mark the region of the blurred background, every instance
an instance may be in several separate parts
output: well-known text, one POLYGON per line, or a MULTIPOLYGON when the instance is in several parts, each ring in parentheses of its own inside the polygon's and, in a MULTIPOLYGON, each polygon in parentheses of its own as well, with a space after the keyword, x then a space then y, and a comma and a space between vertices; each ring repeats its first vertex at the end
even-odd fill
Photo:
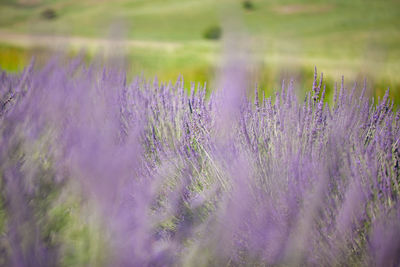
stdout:
MULTIPOLYGON (((350 88, 355 80, 362 84, 366 77, 369 95, 381 97, 389 86, 396 103, 400 103, 400 0, 206 0, 14 0, 0 0, 0 69, 12 72, 21 70, 34 54, 42 63, 55 52, 63 49, 72 57, 84 49, 88 62, 97 54, 121 57, 129 76, 142 75, 150 79, 156 75, 160 81, 175 81, 181 73, 186 81, 205 83, 211 88, 215 87, 215 79, 221 57, 226 29, 226 16, 239 21, 246 34, 245 42, 249 48, 250 68, 250 82, 269 93, 280 87, 282 79, 293 79, 297 88, 304 91, 311 89, 314 67, 323 72, 329 90, 345 76, 346 83, 350 88)), ((236 42, 232 38, 227 42, 236 42)))

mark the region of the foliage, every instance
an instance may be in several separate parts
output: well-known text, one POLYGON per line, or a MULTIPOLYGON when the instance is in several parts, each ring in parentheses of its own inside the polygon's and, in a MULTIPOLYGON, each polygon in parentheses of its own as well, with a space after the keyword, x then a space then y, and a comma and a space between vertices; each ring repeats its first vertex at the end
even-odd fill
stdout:
POLYGON ((206 88, 192 84, 190 92, 185 92, 182 78, 174 84, 161 84, 156 80, 150 82, 138 77, 129 83, 124 73, 113 69, 86 66, 78 58, 68 64, 54 60, 41 69, 28 68, 19 74, 0 73, 0 155, 1 201, 5 219, 1 241, 1 263, 18 266, 52 266, 72 262, 77 265, 134 266, 262 266, 266 265, 377 266, 394 266, 399 263, 400 233, 399 179, 400 175, 400 111, 395 112, 387 94, 375 103, 354 88, 349 91, 343 84, 335 92, 332 106, 327 105, 323 80, 315 75, 313 86, 304 101, 298 102, 292 83, 282 85, 274 98, 260 97, 256 88, 254 100, 246 94, 239 76, 235 71, 228 73, 220 88, 206 97, 206 88), (78 256, 80 249, 73 250, 74 244, 83 244, 85 255, 78 256))
POLYGON ((49 20, 55 19, 57 16, 57 14, 55 10, 51 8, 46 8, 48 9, 43 10, 41 13, 42 18, 49 20))
POLYGON ((203 37, 207 39, 216 40, 220 39, 222 35, 222 30, 220 26, 214 25, 215 26, 211 26, 206 29, 203 34, 203 37))
POLYGON ((252 1, 250 0, 244 0, 242 3, 243 8, 247 10, 252 10, 254 9, 254 5, 252 1))

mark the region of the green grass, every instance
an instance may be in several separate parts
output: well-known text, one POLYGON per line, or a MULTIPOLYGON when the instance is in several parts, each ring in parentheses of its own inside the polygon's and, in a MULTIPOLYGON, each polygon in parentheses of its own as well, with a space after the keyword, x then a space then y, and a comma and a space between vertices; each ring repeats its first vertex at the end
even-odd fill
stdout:
POLYGON ((0 44, 0 67, 9 71, 18 71, 22 69, 27 63, 28 58, 28 54, 26 50, 20 48, 7 45, 4 45, 0 44))
MULTIPOLYGON (((227 14, 226 10, 233 10, 237 20, 242 21, 248 33, 248 40, 256 56, 254 64, 256 70, 252 77, 264 86, 270 88, 279 86, 279 79, 290 74, 296 76, 301 85, 310 79, 315 64, 332 81, 339 81, 342 74, 349 80, 368 78, 370 85, 376 87, 378 95, 389 85, 392 89, 392 96, 398 97, 400 93, 400 26, 400 2, 396 0, 327 0, 253 0, 254 10, 244 10, 239 0, 116 0, 112 1, 80 0, 37 0, 30 4, 20 0, 5 0, 0 3, 0 30, 23 34, 59 35, 102 38, 115 34, 131 40, 158 42, 159 47, 132 47, 127 52, 131 70, 136 74, 143 73, 149 76, 157 75, 160 79, 173 80, 181 73, 186 79, 210 83, 214 79, 221 48, 220 42, 203 40, 203 33, 209 26, 222 25, 227 14), (47 7, 56 10, 57 16, 53 21, 42 18, 41 14, 47 7), (170 49, 166 46, 170 43, 178 44, 178 48, 170 49)), ((8 63, 10 56, 3 56, 19 52, 4 52, 13 44, 13 40, 2 40, 8 48, 0 47, 0 67, 10 70, 19 69, 18 64, 25 64, 27 59, 8 63)), ((32 47, 25 47, 26 52, 18 50, 23 57, 30 56, 32 47)))

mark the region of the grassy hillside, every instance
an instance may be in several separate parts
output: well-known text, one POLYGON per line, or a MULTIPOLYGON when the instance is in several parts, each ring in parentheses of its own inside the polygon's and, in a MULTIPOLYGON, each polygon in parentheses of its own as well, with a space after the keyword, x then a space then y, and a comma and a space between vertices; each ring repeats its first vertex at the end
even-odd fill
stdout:
POLYGON ((0 4, 0 42, 8 45, 0 47, 0 63, 3 68, 15 69, 22 64, 5 63, 11 50, 18 54, 19 49, 13 49, 9 46, 24 46, 28 55, 35 45, 24 45, 6 36, 2 38, 1 32, 39 36, 68 36, 90 38, 103 38, 116 35, 131 40, 153 42, 160 45, 144 46, 130 45, 127 52, 132 71, 136 73, 143 71, 147 76, 156 74, 163 79, 175 79, 180 72, 190 79, 201 81, 212 81, 220 50, 220 42, 205 40, 203 36, 206 29, 212 26, 220 26, 229 13, 225 11, 234 9, 236 17, 243 22, 248 33, 248 39, 255 57, 255 71, 253 76, 265 87, 277 86, 280 79, 287 76, 294 76, 300 84, 309 82, 314 65, 327 74, 328 79, 338 81, 343 74, 350 80, 359 78, 368 77, 371 85, 382 93, 388 86, 392 87, 394 96, 400 92, 400 78, 397 74, 400 70, 400 2, 395 0, 314 1, 296 0, 252 0, 252 9, 244 9, 242 1, 186 0, 118 0, 113 1, 83 0, 2 0, 0 4), (54 16, 50 18, 45 14, 50 10, 54 16))

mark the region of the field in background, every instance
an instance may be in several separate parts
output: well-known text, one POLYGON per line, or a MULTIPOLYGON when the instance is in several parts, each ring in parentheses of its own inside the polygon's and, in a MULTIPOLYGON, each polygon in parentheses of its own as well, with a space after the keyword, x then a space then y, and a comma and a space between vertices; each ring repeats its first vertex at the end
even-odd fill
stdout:
POLYGON ((371 94, 382 95, 387 87, 391 87, 391 95, 400 103, 400 8, 400 2, 396 0, 337 0, 333 1, 277 0, 252 0, 253 8, 245 9, 242 1, 227 0, 223 1, 207 0, 116 0, 112 1, 84 0, 1 0, 0 5, 0 67, 10 71, 21 69, 33 54, 48 55, 48 51, 55 48, 54 44, 67 43, 75 51, 85 48, 91 56, 102 49, 100 44, 109 40, 123 39, 123 49, 130 75, 143 74, 148 77, 156 75, 162 80, 175 80, 180 73, 189 81, 208 82, 213 87, 222 49, 220 40, 207 40, 202 36, 209 27, 220 26, 224 35, 223 19, 230 15, 225 10, 233 10, 236 18, 243 22, 252 56, 251 80, 258 83, 264 89, 275 89, 283 78, 294 77, 298 88, 311 85, 314 65, 323 72, 331 85, 343 75, 349 83, 355 80, 361 81, 367 77, 371 94))

